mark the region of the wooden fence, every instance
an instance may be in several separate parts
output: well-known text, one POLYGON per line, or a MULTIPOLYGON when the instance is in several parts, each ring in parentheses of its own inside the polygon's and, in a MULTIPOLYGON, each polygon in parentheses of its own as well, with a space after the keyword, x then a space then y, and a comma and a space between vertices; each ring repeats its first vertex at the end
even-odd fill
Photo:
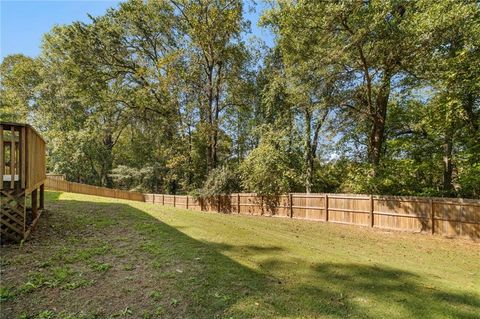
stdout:
POLYGON ((145 201, 151 203, 195 210, 252 215, 258 215, 293 218, 372 227, 383 229, 417 232, 425 232, 452 237, 480 238, 480 200, 448 198, 435 198, 396 196, 388 196, 349 194, 315 194, 293 193, 286 195, 272 197, 241 193, 206 199, 197 199, 192 196, 180 195, 144 194, 145 201))
POLYGON ((46 174, 47 178, 51 179, 62 180, 66 180, 66 175, 64 174, 60 174, 48 173, 46 174))
POLYGON ((465 237, 475 239, 480 239, 480 200, 469 199, 366 195, 358 194, 313 194, 295 193, 279 196, 261 196, 250 193, 243 193, 218 196, 205 199, 184 195, 149 194, 111 189, 47 178, 45 188, 53 190, 108 197, 126 199, 168 206, 195 210, 250 215, 258 215, 291 218, 357 225, 382 229, 396 230, 414 232, 425 232, 452 237, 465 237))
POLYGON ((60 191, 76 193, 106 197, 124 199, 138 201, 144 201, 144 195, 141 193, 107 188, 66 181, 58 179, 47 177, 45 184, 45 188, 51 190, 56 191, 60 191))

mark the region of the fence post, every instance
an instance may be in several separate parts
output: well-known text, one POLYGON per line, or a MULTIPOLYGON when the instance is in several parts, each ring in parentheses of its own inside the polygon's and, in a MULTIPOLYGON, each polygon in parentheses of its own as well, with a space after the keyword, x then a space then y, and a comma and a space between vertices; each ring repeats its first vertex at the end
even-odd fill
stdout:
POLYGON ((373 195, 370 195, 370 227, 373 227, 374 225, 374 208, 373 195))
POLYGON ((290 211, 290 218, 293 218, 293 197, 292 193, 289 193, 289 197, 290 211))
POLYGON ((237 193, 237 213, 240 214, 240 195, 241 194, 237 193))
POLYGON ((162 194, 162 206, 164 206, 164 194, 162 194))
POLYGON ((264 198, 262 194, 261 196, 261 201, 260 205, 261 205, 260 209, 261 207, 260 211, 261 215, 264 215, 264 207, 263 202, 264 204, 264 198))
POLYGON ((173 207, 176 207, 176 195, 173 195, 173 207))
POLYGON ((429 201, 430 210, 431 222, 431 231, 433 235, 435 232, 435 219, 433 205, 433 201, 431 198, 429 201))
POLYGON ((328 200, 328 194, 325 194, 325 199, 324 197, 325 205, 325 221, 327 222, 329 221, 328 200))
POLYGON ((189 196, 187 194, 186 196, 186 209, 188 209, 189 200, 189 196))

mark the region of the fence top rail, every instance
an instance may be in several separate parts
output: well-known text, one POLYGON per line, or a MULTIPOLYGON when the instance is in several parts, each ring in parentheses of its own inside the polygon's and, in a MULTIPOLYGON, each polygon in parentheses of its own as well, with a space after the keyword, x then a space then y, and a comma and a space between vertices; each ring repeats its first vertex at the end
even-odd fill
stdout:
MULTIPOLYGON (((219 195, 217 196, 252 197, 285 197, 291 195, 297 198, 323 198, 326 196, 333 199, 346 199, 369 200, 370 198, 381 201, 399 201, 406 202, 429 203, 431 202, 441 204, 464 205, 469 206, 480 207, 480 199, 451 198, 431 197, 402 196, 386 195, 349 194, 331 193, 292 193, 277 195, 259 195, 255 193, 233 193, 228 195, 227 194, 219 195)), ((146 196, 157 196, 187 198, 201 199, 203 198, 190 195, 163 194, 159 193, 143 193, 146 196)), ((131 191, 125 190, 111 189, 103 187, 87 185, 93 187, 132 193, 142 193, 131 191)), ((57 182, 62 182, 85 186, 86 184, 61 180, 54 180, 57 182)))
POLYGON ((382 200, 390 200, 407 201, 428 202, 431 200, 435 202, 441 202, 447 204, 476 204, 480 205, 480 199, 455 198, 443 197, 429 197, 413 196, 391 195, 375 195, 363 194, 341 193, 290 193, 291 195, 296 196, 312 197, 316 198, 323 197, 326 195, 329 197, 338 197, 336 198, 345 197, 349 197, 361 199, 366 199, 371 197, 372 195, 373 199, 382 200))

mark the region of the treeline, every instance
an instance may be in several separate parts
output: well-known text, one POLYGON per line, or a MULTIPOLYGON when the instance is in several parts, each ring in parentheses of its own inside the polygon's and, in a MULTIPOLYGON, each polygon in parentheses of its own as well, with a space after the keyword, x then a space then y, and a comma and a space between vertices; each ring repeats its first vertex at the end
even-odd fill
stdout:
POLYGON ((85 24, 80 22, 55 27, 44 36, 41 53, 36 59, 17 54, 6 57, 1 63, 1 120, 33 123, 48 140, 48 171, 67 174, 68 180, 97 185, 161 193, 199 193, 204 195, 242 191, 268 194, 290 192, 357 192, 386 194, 480 197, 480 7, 478 1, 441 0, 337 1, 276 1, 262 16, 261 25, 272 30, 276 44, 270 48, 257 41, 247 40, 250 26, 244 15, 251 3, 235 0, 164 0, 152 1, 130 0, 85 24))

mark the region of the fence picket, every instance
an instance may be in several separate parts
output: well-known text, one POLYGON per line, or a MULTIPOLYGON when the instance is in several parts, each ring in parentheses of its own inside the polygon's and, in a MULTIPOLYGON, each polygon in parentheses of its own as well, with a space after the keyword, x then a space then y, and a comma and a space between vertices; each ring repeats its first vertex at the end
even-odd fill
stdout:
MULTIPOLYGON (((424 232, 428 231, 432 234, 436 234, 474 238, 480 238, 480 200, 468 199, 436 198, 409 197, 403 196, 388 196, 345 194, 300 194, 290 193, 286 196, 258 196, 254 194, 237 194, 230 196, 216 196, 211 199, 194 199, 191 206, 188 196, 179 196, 179 199, 185 198, 185 203, 179 202, 181 207, 196 209, 204 211, 214 211, 230 213, 235 211, 233 208, 236 197, 236 213, 241 214, 261 215, 267 209, 269 215, 286 217, 304 219, 310 219, 328 222, 354 224, 384 229, 399 230, 415 232, 424 232), (321 211, 325 210, 325 218, 320 214, 312 214, 312 211, 321 211), (243 212, 241 207, 248 207, 243 212), (295 197, 299 200, 294 203, 295 197)), ((165 194, 144 194, 93 186, 56 179, 47 178, 45 187, 50 190, 73 192, 85 194, 117 198, 126 198, 137 201, 148 202, 156 204, 177 206, 177 195, 167 195, 169 201, 165 202, 165 194), (161 195, 162 201, 154 200, 161 195)))

